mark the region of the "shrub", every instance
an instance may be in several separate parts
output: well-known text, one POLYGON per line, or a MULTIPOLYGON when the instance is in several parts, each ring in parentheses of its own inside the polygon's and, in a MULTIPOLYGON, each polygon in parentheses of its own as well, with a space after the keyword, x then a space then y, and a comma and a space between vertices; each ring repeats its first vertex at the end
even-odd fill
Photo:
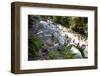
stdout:
POLYGON ((55 50, 50 50, 48 54, 49 59, 56 59, 58 54, 59 53, 55 50))
POLYGON ((28 48, 29 58, 32 57, 38 56, 39 49, 42 47, 42 43, 41 39, 37 36, 30 32, 29 33, 28 44, 28 48))
POLYGON ((72 59, 74 57, 74 53, 73 55, 72 52, 70 50, 72 46, 68 46, 62 45, 61 48, 61 54, 63 54, 64 58, 68 59, 72 59))

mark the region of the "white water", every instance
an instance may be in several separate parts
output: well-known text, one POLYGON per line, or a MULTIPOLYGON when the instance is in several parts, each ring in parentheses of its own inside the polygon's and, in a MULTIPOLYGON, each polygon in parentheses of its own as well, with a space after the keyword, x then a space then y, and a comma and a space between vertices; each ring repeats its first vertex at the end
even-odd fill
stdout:
MULTIPOLYGON (((41 35, 42 33, 45 38, 46 39, 52 36, 53 35, 56 39, 57 37, 57 41, 58 40, 60 44, 68 43, 69 45, 72 44, 76 45, 79 44, 80 46, 83 45, 87 45, 86 41, 79 38, 81 37, 79 34, 75 33, 73 33, 73 31, 66 28, 59 24, 52 24, 54 23, 48 20, 46 21, 42 21, 41 19, 40 23, 43 27, 43 29, 39 32, 37 34, 41 35)), ((75 57, 78 58, 76 57, 81 58, 82 58, 81 54, 77 48, 73 47, 71 49, 72 53, 76 53, 75 57)), ((86 58, 87 56, 87 46, 85 49, 85 53, 84 51, 86 58)), ((53 45, 55 46, 59 44, 57 44, 57 43, 53 45)))

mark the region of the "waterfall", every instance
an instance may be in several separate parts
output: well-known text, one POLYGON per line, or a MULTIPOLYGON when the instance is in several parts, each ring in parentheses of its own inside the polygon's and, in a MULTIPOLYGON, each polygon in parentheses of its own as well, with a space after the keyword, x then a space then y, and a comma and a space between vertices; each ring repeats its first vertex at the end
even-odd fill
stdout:
MULTIPOLYGON (((64 45, 65 43, 69 45, 73 44, 74 45, 78 45, 79 43, 79 46, 85 45, 87 43, 83 40, 82 39, 80 35, 76 33, 71 30, 70 30, 63 26, 59 24, 54 24, 52 21, 48 20, 46 21, 40 20, 38 24, 38 27, 41 27, 37 30, 39 31, 36 33, 41 39, 42 37, 43 42, 46 44, 52 45, 47 49, 55 48, 59 47, 59 44, 64 45), (56 39, 54 40, 56 41, 52 41, 52 38, 56 39)), ((77 48, 73 47, 72 46, 71 51, 72 53, 76 53, 78 54, 74 56, 77 58, 78 56, 78 58, 82 58, 81 54, 78 50, 77 48)), ((87 57, 87 47, 85 50, 86 55, 87 57)), ((34 27, 36 27, 35 25, 34 27)))

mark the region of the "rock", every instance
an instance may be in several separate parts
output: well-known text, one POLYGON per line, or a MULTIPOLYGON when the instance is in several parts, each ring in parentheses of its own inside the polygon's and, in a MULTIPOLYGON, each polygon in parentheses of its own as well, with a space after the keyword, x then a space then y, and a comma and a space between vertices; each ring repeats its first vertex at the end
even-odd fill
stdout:
POLYGON ((88 58, 88 46, 86 46, 86 47, 83 52, 84 52, 86 58, 87 56, 88 58))
POLYGON ((71 51, 74 55, 75 53, 74 58, 82 58, 82 56, 78 49, 73 46, 72 45, 71 51))

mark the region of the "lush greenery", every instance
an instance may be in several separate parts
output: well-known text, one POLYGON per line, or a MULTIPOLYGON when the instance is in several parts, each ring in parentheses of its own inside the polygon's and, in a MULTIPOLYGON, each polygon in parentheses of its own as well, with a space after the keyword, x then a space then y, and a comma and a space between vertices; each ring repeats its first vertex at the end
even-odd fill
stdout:
POLYGON ((68 46, 62 45, 61 48, 61 54, 63 54, 64 58, 69 59, 75 58, 74 57, 74 55, 71 51, 71 47, 73 46, 68 46))
POLYGON ((48 54, 49 59, 56 59, 58 54, 58 51, 56 50, 50 50, 48 54))
POLYGON ((43 44, 41 39, 35 35, 30 32, 29 32, 28 45, 29 46, 28 49, 29 53, 28 51, 29 55, 28 53, 30 59, 32 56, 33 58, 37 56, 38 56, 39 49, 42 48, 42 44, 43 44))

